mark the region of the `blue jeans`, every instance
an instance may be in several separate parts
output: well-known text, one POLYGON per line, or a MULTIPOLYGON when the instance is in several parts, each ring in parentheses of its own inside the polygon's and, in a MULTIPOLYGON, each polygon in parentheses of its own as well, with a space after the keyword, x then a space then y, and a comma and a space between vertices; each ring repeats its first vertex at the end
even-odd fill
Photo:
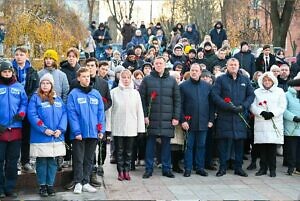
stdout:
POLYGON ((36 172, 39 185, 45 185, 52 186, 54 185, 57 169, 57 163, 54 157, 37 157, 36 160, 36 172))
POLYGON ((244 152, 243 146, 244 140, 240 139, 237 140, 233 139, 219 139, 218 149, 219 151, 220 166, 220 170, 226 170, 227 166, 227 161, 230 157, 231 153, 231 148, 233 145, 235 156, 235 162, 234 166, 235 170, 239 170, 242 169, 243 157, 243 150, 244 152))
POLYGON ((21 140, 17 140, 17 141, 6 142, 0 141, 0 193, 4 193, 4 192, 8 193, 12 192, 16 185, 17 177, 17 163, 19 159, 20 153, 21 144, 21 140))
MULTIPOLYGON (((162 172, 169 172, 171 169, 171 160, 170 137, 160 136, 161 140, 161 156, 162 168, 162 172)), ((149 135, 148 137, 147 135, 146 152, 145 164, 146 166, 146 172, 152 173, 153 171, 154 157, 155 151, 156 137, 158 136, 149 135)))
POLYGON ((185 168, 186 170, 190 171, 192 170, 193 158, 193 153, 194 145, 196 146, 195 155, 195 160, 196 170, 199 170, 204 168, 205 156, 205 145, 206 141, 207 131, 192 131, 187 134, 187 143, 186 147, 184 160, 185 168))

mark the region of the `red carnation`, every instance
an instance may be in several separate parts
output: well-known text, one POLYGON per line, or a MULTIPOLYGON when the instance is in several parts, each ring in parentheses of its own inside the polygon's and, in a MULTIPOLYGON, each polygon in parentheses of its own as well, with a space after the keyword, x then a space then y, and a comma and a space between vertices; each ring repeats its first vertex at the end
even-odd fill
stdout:
POLYGON ((231 102, 231 98, 227 97, 225 97, 224 100, 226 103, 230 103, 231 102))
POLYGON ((38 126, 42 126, 43 125, 43 121, 41 120, 40 119, 37 123, 38 126))
POLYGON ((259 102, 259 105, 262 106, 262 102, 259 102))
POLYGON ((20 112, 19 115, 21 117, 25 117, 25 112, 20 112))
POLYGON ((262 102, 265 104, 267 104, 267 101, 265 100, 262 102))
POLYGON ((152 91, 151 95, 151 99, 154 100, 157 96, 158 95, 156 91, 152 91))
POLYGON ((106 103, 108 102, 107 98, 103 97, 102 98, 103 102, 106 103))
POLYGON ((191 120, 192 117, 188 115, 183 118, 187 121, 191 120))
POLYGON ((100 131, 102 130, 102 125, 103 124, 99 123, 97 125, 97 130, 100 131))

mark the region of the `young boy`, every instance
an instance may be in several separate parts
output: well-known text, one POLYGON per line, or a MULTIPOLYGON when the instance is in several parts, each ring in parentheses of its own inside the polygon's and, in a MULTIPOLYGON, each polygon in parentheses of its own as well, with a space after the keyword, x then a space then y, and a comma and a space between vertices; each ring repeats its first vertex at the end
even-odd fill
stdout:
POLYGON ((94 154, 98 140, 103 138, 103 134, 105 130, 104 105, 100 93, 89 85, 90 83, 90 69, 83 67, 77 71, 77 78, 80 84, 70 92, 67 103, 68 117, 71 130, 70 138, 72 142, 72 147, 74 178, 75 185, 74 192, 75 194, 79 194, 83 191, 88 192, 96 192, 96 189, 89 184, 90 180, 90 176, 93 166, 94 154))
MULTIPOLYGON (((14 59, 12 63, 15 73, 17 80, 24 88, 29 100, 33 94, 37 89, 39 86, 39 77, 37 72, 31 65, 31 64, 28 59, 28 52, 26 48, 21 47, 17 47, 14 53, 14 59)), ((31 173, 35 171, 30 163, 29 151, 30 149, 30 125, 26 116, 23 121, 22 124, 22 134, 21 155, 21 159, 22 171, 24 172, 31 173)))

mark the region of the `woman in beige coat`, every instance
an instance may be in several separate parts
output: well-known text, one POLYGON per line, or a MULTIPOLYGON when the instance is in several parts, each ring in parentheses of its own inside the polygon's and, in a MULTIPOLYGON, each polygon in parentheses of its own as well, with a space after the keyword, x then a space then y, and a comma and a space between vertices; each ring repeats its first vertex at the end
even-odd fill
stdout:
POLYGON ((143 111, 142 104, 139 92, 133 88, 132 75, 129 70, 123 70, 120 75, 120 79, 119 86, 111 91, 112 105, 110 110, 111 114, 111 118, 108 123, 110 128, 115 141, 115 144, 117 152, 117 160, 118 180, 130 180, 129 172, 131 163, 132 153, 134 138, 139 133, 145 132, 144 116, 143 111))

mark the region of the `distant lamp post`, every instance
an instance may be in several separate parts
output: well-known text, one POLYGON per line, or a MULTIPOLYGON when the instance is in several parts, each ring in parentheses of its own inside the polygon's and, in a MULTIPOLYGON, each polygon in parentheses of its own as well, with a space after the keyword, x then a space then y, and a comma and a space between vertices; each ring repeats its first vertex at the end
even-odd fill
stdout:
POLYGON ((153 0, 151 0, 150 3, 150 22, 152 22, 152 11, 153 13, 152 9, 153 5, 152 6, 153 0))

